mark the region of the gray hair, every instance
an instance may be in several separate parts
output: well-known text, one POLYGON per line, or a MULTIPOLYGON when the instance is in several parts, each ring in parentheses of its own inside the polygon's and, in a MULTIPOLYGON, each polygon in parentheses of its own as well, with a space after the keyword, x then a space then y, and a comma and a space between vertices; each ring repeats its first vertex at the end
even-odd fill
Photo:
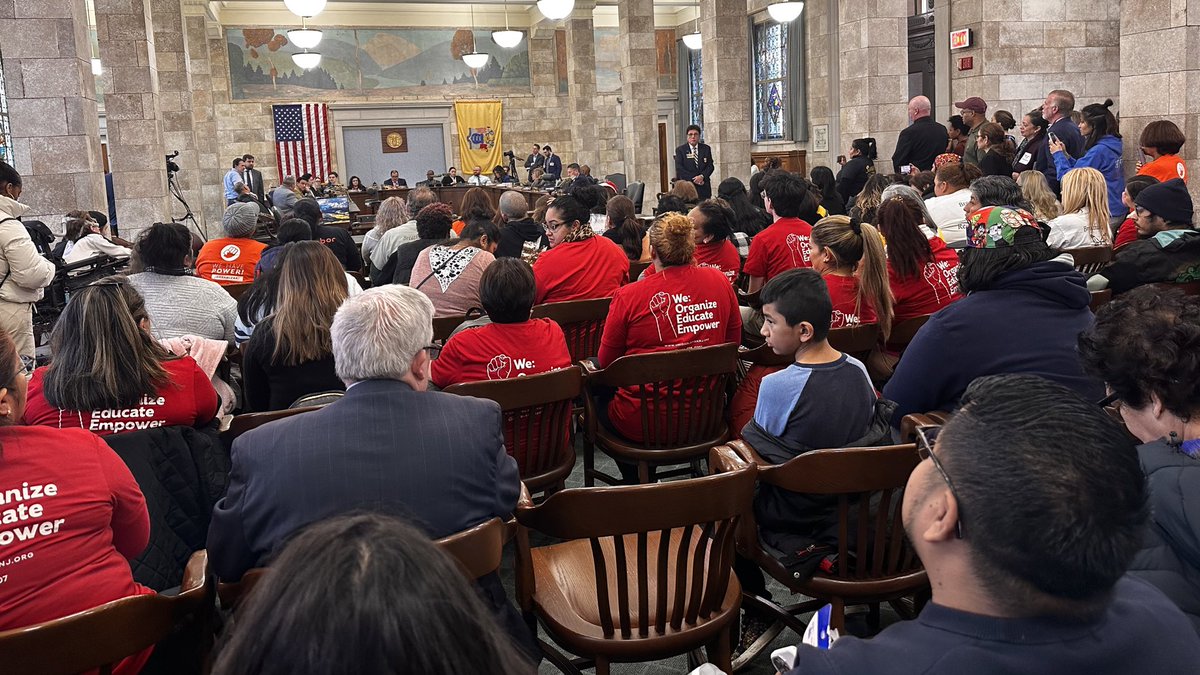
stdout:
POLYGON ((381 233, 392 229, 407 222, 411 219, 408 207, 404 200, 396 196, 391 196, 386 199, 377 207, 376 224, 381 233))
POLYGON ((894 183, 884 189, 881 196, 881 203, 893 197, 899 197, 910 203, 914 204, 921 212, 926 226, 935 231, 939 228, 928 210, 924 200, 915 188, 908 185, 894 183))
POLYGON ((1032 212, 1032 208, 1018 184, 1011 177, 1005 176, 992 175, 978 178, 972 182, 969 189, 982 207, 991 206, 1012 206, 1032 212))
POLYGON ((434 306, 424 293, 406 286, 390 284, 368 290, 345 301, 335 314, 331 327, 332 345, 336 374, 347 385, 370 379, 401 379, 408 373, 417 354, 433 340, 432 322, 434 306))
POLYGON ((233 186, 235 193, 239 193, 243 191, 246 187, 245 183, 241 181, 236 181, 233 186))
POLYGON ((415 218, 418 213, 426 207, 438 201, 437 196, 433 191, 425 187, 420 187, 409 192, 408 195, 407 205, 411 218, 415 218))
POLYGON ((284 177, 282 181, 282 185, 290 187, 294 187, 296 184, 296 180, 294 176, 288 176, 284 177))
POLYGON ((519 220, 524 218, 528 209, 528 203, 525 197, 519 192, 510 190, 503 193, 499 200, 499 208, 503 216, 509 220, 519 220))

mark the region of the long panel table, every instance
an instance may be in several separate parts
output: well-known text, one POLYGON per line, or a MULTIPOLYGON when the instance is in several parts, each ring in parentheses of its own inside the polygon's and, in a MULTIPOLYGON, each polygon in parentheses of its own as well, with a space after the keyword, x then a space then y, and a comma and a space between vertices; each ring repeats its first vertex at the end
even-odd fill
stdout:
MULTIPOLYGON (((376 197, 368 192, 351 191, 348 195, 358 208, 359 215, 369 215, 375 212, 367 203, 376 200, 380 201, 395 196, 405 199, 412 188, 396 188, 380 189, 376 197)), ((549 192, 520 187, 488 185, 481 188, 487 193, 494 208, 498 208, 499 197, 506 191, 515 191, 523 195, 527 202, 527 210, 533 210, 537 200, 549 192)), ((430 188, 437 196, 439 201, 447 203, 455 214, 460 213, 462 202, 466 193, 473 186, 461 185, 439 186, 430 188)))

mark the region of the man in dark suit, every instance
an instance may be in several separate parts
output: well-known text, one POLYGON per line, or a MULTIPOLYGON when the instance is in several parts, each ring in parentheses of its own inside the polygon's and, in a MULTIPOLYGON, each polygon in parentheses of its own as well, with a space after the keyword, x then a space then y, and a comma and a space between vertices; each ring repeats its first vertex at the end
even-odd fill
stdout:
POLYGON ((908 103, 908 114, 911 124, 900 133, 895 151, 892 158, 894 172, 900 173, 910 165, 916 166, 919 171, 927 171, 932 169, 934 160, 938 155, 945 153, 949 140, 947 129, 931 118, 931 103, 926 96, 916 96, 908 103))
MULTIPOLYGON (((424 347, 432 341, 433 305, 422 292, 400 285, 389 285, 369 290, 344 302, 331 326, 333 356, 338 377, 348 386, 345 397, 320 409, 274 422, 242 434, 233 444, 230 485, 214 511, 206 544, 214 569, 222 579, 235 580, 251 568, 265 565, 292 535, 310 523, 361 509, 405 518, 436 540, 496 517, 506 517, 514 510, 521 486, 516 461, 505 450, 500 407, 492 401, 427 391, 430 359, 424 347)), ((485 599, 515 636, 525 631, 506 599, 496 574, 479 580, 485 599)))
POLYGON ((687 143, 680 146, 675 150, 675 175, 677 180, 686 180, 694 183, 699 196, 702 200, 711 198, 712 194, 710 180, 715 168, 710 146, 700 142, 701 130, 698 125, 688 125, 687 130, 687 143))
POLYGON ((384 188, 392 188, 407 187, 406 180, 399 177, 399 174, 397 170, 392 170, 388 179, 384 181, 381 187, 384 188))
POLYGON ((544 171, 543 180, 552 179, 557 182, 562 176, 563 167, 560 156, 553 154, 552 147, 546 144, 543 148, 543 163, 542 167, 544 171))
POLYGON ((255 169, 255 156, 246 153, 243 157, 243 182, 259 203, 265 204, 264 185, 261 172, 255 169))
POLYGON ((528 155, 524 163, 524 167, 527 171, 527 181, 531 183, 533 182, 532 174, 534 169, 544 167, 545 158, 539 151, 539 146, 533 143, 531 155, 528 155))
MULTIPOLYGON (((1046 137, 1053 135, 1064 144, 1066 152, 1072 157, 1083 157, 1084 140, 1080 131, 1071 118, 1075 103, 1075 98, 1072 92, 1065 90, 1053 90, 1047 96, 1041 108, 1042 115, 1049 124, 1046 137)), ((1042 145, 1038 152, 1044 153, 1048 161, 1042 165, 1047 167, 1043 171, 1051 188, 1057 194, 1061 194, 1061 188, 1054 161, 1050 156, 1049 143, 1042 145)))

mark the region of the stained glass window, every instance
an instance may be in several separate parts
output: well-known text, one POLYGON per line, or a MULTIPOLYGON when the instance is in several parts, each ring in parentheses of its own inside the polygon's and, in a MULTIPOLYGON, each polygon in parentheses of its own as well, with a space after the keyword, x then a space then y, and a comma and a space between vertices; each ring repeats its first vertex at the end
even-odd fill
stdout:
POLYGON ((9 119, 5 89, 4 77, 2 64, 0 64, 0 160, 12 164, 14 163, 13 153, 11 145, 11 130, 9 124, 9 119))
POLYGON ((754 93, 755 141, 785 139, 790 128, 787 83, 787 54, 788 24, 771 21, 764 23, 756 24, 754 28, 754 93))
POLYGON ((703 83, 701 50, 688 50, 689 114, 689 124, 703 125, 703 83))

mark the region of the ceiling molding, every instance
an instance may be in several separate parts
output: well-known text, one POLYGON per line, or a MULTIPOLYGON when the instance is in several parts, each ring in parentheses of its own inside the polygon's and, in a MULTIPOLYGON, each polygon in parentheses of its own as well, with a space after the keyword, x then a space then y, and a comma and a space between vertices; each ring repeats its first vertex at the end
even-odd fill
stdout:
MULTIPOLYGON (((480 29, 501 28, 505 23, 505 4, 500 0, 470 3, 457 0, 444 0, 440 3, 409 2, 384 4, 376 2, 330 2, 321 14, 308 20, 308 26, 318 28, 355 27, 427 27, 466 26, 470 24, 473 4, 476 27, 480 29)), ((205 5, 207 15, 222 26, 235 27, 262 27, 285 28, 300 25, 300 19, 285 8, 281 0, 185 0, 205 5)), ((657 0, 655 7, 655 26, 661 28, 673 28, 694 18, 694 2, 684 0, 668 3, 657 0)), ((512 2, 507 5, 509 25, 515 28, 527 29, 546 20, 535 5, 512 2)), ((592 15, 596 26, 617 27, 617 5, 598 0, 592 15)))

